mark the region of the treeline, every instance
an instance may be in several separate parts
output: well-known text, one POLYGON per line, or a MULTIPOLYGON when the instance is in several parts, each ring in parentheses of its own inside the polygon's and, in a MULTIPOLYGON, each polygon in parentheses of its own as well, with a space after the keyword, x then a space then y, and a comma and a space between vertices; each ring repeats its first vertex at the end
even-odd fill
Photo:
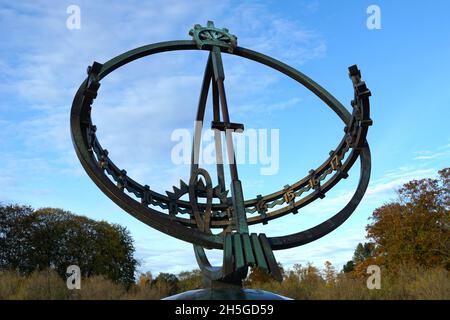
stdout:
MULTIPOLYGON (((450 299, 450 168, 439 171, 438 179, 424 179, 407 183, 398 190, 398 200, 382 205, 374 211, 366 228, 368 241, 357 245, 352 259, 338 272, 329 261, 321 270, 313 265, 294 265, 292 269, 283 270, 283 280, 280 284, 258 269, 252 270, 245 282, 245 287, 270 291, 296 299, 450 299), (367 268, 372 265, 380 266, 381 284, 380 289, 370 290, 367 286, 367 268)), ((202 276, 199 270, 188 271, 178 274, 160 273, 155 279, 150 272, 141 275, 135 280, 136 261, 133 257, 134 251, 133 242, 127 231, 122 227, 75 216, 59 209, 42 209, 35 211, 28 207, 12 206, 0 206, 0 271, 0 299, 158 299, 181 292, 202 287, 202 276), (83 273, 82 290, 67 290, 65 268, 71 264, 79 264, 83 273)))

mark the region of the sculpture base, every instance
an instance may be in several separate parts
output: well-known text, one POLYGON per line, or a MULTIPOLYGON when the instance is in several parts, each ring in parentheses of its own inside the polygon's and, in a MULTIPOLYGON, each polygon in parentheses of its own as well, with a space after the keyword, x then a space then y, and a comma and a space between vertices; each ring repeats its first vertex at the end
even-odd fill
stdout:
POLYGON ((292 299, 276 294, 262 290, 246 289, 235 287, 237 288, 212 288, 193 290, 187 291, 182 293, 167 297, 161 300, 292 300, 292 299))

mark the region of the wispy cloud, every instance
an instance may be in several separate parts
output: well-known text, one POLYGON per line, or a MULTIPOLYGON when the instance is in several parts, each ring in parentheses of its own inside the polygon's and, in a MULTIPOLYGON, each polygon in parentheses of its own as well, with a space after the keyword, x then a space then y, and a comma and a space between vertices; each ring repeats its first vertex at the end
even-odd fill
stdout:
POLYGON ((378 197, 382 195, 391 194, 397 189, 405 183, 412 180, 417 180, 434 176, 436 174, 436 170, 434 168, 420 169, 415 168, 411 166, 403 166, 394 171, 386 173, 383 177, 373 181, 370 185, 367 191, 367 196, 372 197, 378 197))
POLYGON ((430 151, 426 151, 420 153, 420 154, 414 157, 414 160, 434 160, 441 159, 445 158, 450 159, 450 146, 447 145, 439 149, 444 151, 432 152, 430 151))

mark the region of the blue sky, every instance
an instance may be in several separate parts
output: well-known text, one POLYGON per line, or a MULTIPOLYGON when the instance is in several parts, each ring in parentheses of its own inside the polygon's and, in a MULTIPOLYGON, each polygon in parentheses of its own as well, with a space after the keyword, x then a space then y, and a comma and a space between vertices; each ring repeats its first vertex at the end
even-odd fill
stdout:
MULTIPOLYGON (((75 155, 70 138, 69 115, 73 95, 85 76, 86 67, 94 61, 103 62, 134 47, 161 41, 190 38, 188 32, 194 24, 213 20, 218 27, 226 27, 238 37, 238 44, 272 56, 302 71, 326 88, 349 109, 353 93, 346 69, 357 63, 373 95, 371 102, 374 126, 370 128, 368 139, 372 150, 372 178, 367 194, 353 216, 337 230, 316 242, 298 248, 276 252, 277 259, 287 266, 310 261, 320 266, 328 259, 339 267, 351 258, 356 243, 364 241, 366 224, 373 209, 396 197, 394 189, 408 180, 434 176, 438 170, 449 165, 450 151, 450 134, 448 122, 450 115, 450 26, 448 1, 419 2, 401 1, 284 1, 248 2, 220 1, 212 5, 207 1, 114 1, 21 1, 14 2, 1 0, 0 5, 0 187, 0 202, 28 204, 36 208, 47 206, 63 208, 72 212, 126 226, 134 237, 141 271, 178 271, 196 268, 191 245, 164 235, 146 226, 125 213, 100 192, 84 172, 75 155), (382 29, 370 30, 366 27, 367 7, 372 4, 380 6, 382 29), (81 29, 69 30, 66 26, 67 6, 77 4, 81 11, 81 29)), ((161 192, 188 175, 187 166, 175 166, 170 162, 171 132, 177 128, 192 128, 207 52, 177 52, 149 57, 120 68, 104 80, 94 107, 93 116, 101 143, 110 151, 111 158, 134 178, 161 192)), ((292 81, 261 65, 224 55, 227 95, 233 122, 244 122, 247 128, 280 129, 280 169, 277 175, 261 176, 258 165, 243 165, 239 169, 247 198, 274 191, 300 178, 323 161, 341 139, 343 124, 322 102, 292 81)), ((299 231, 319 223, 340 209, 350 197, 358 178, 358 163, 348 179, 319 201, 294 216, 288 216, 252 231, 278 235, 299 231)), ((220 262, 219 252, 212 252, 213 261, 220 262)))

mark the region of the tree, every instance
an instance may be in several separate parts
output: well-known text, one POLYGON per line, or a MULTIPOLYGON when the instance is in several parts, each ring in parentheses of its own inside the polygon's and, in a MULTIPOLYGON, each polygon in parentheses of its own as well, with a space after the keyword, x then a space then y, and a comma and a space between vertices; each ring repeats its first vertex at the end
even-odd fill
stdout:
POLYGON ((159 288, 168 288, 168 294, 170 295, 175 294, 178 290, 178 284, 179 280, 176 275, 169 273, 159 273, 159 274, 153 282, 152 286, 153 285, 157 286, 159 288))
MULTIPOLYGON (((246 279, 244 283, 246 284, 263 283, 270 282, 275 280, 271 274, 267 272, 263 269, 257 266, 255 266, 250 268, 250 272, 246 279)), ((287 276, 284 269, 283 265, 279 262, 278 263, 278 267, 280 271, 281 275, 283 279, 287 276)))
POLYGON ((355 271, 356 266, 362 263, 368 259, 369 258, 374 256, 375 254, 375 244, 370 242, 363 244, 362 243, 358 243, 357 247, 355 249, 352 260, 348 261, 343 267, 343 268, 342 272, 347 273, 355 271))
POLYGON ((330 261, 326 261, 324 265, 325 265, 325 267, 323 271, 323 277, 326 282, 327 286, 331 286, 335 283, 336 277, 336 272, 335 268, 330 261))
POLYGON ((268 282, 273 281, 273 277, 263 269, 256 266, 257 267, 251 267, 249 276, 248 277, 246 281, 246 283, 250 285, 254 285, 256 283, 264 283, 268 282))
POLYGON ((364 261, 368 258, 373 256, 375 251, 375 246, 373 243, 369 242, 364 244, 360 243, 358 244, 354 252, 353 258, 352 261, 356 264, 360 263, 364 261))
POLYGON ((151 272, 149 271, 145 273, 141 273, 138 279, 138 283, 137 283, 140 288, 143 288, 147 286, 150 286, 153 280, 153 277, 151 272))
POLYGON ((353 261, 354 260, 352 260, 348 261, 343 267, 343 270, 341 270, 345 273, 349 273, 354 271, 355 269, 355 265, 353 261))
POLYGON ((66 278, 66 270, 69 265, 79 265, 83 277, 102 275, 116 282, 128 285, 134 284, 134 275, 137 263, 133 256, 134 252, 133 241, 129 233, 125 228, 115 224, 111 225, 103 221, 98 222, 82 216, 77 216, 67 211, 51 208, 45 208, 34 211, 29 207, 15 206, 0 206, 0 269, 14 269, 24 274, 30 274, 36 270, 53 269, 62 277, 66 278))
POLYGON ((10 205, 4 206, 0 205, 0 270, 10 268, 19 265, 21 258, 25 256, 25 254, 28 250, 26 243, 24 241, 24 236, 27 231, 26 225, 23 218, 29 216, 33 213, 33 209, 28 206, 10 205))
POLYGON ((430 179, 416 180, 406 183, 398 192, 399 197, 398 201, 387 204, 375 210, 371 218, 372 223, 367 226, 368 237, 376 244, 376 254, 383 259, 389 268, 400 264, 414 264, 428 267, 443 266, 450 270, 450 167, 439 171, 438 179, 430 179))
POLYGON ((300 264, 294 264, 293 269, 293 273, 298 277, 299 281, 299 288, 304 296, 310 296, 317 288, 326 284, 325 280, 321 277, 320 270, 311 263, 306 263, 308 264, 304 267, 300 264))
POLYGON ((190 271, 184 271, 179 273, 178 276, 179 281, 178 284, 178 290, 181 292, 187 291, 189 290, 202 288, 203 284, 203 276, 201 270, 197 269, 190 271))

